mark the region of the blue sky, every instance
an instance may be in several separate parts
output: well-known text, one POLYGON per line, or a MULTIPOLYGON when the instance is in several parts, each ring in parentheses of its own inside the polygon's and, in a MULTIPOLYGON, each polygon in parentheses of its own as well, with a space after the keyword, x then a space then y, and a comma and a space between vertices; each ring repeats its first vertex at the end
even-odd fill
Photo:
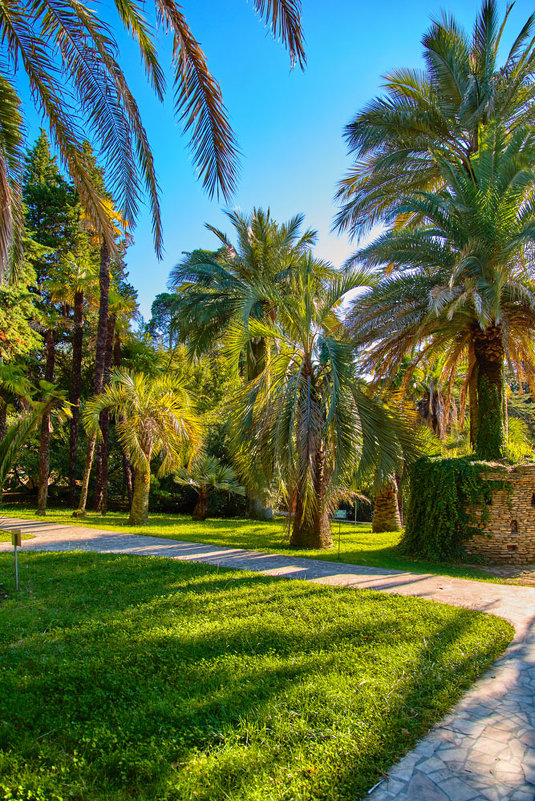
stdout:
MULTIPOLYGON (((319 229, 318 255, 340 265, 353 249, 347 238, 330 233, 335 208, 333 197, 337 182, 350 165, 342 135, 343 127, 359 108, 380 91, 382 76, 392 68, 421 65, 420 40, 432 17, 447 9, 469 29, 480 6, 480 0, 386 0, 375 2, 368 0, 302 0, 308 65, 304 73, 297 69, 290 71, 287 52, 269 37, 247 0, 184 0, 183 5, 192 29, 201 42, 211 68, 219 80, 242 153, 241 178, 232 206, 247 212, 254 206, 268 207, 281 222, 300 211, 306 215, 306 225, 319 229)), ((139 292, 141 313, 148 319, 153 296, 165 289, 169 271, 185 250, 215 247, 215 238, 204 227, 205 222, 229 230, 220 202, 208 198, 196 180, 186 144, 173 115, 171 98, 163 105, 156 101, 146 83, 136 50, 124 35, 119 36, 120 60, 139 103, 155 156, 161 192, 165 250, 163 261, 155 259, 149 214, 143 209, 135 233, 135 244, 128 250, 127 261, 131 280, 139 292)), ((535 7, 533 1, 517 0, 508 27, 511 38, 535 7)), ((110 0, 98 6, 110 22, 116 21, 110 0)), ((165 36, 159 33, 164 65, 171 81, 165 36)), ((35 133, 38 121, 31 113, 30 136, 35 133)))

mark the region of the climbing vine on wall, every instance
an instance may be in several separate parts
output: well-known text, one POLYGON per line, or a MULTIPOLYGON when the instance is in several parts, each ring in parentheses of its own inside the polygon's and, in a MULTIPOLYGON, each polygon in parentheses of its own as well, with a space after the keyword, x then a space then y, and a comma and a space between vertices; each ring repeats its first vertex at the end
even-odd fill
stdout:
POLYGON ((492 499, 492 492, 509 488, 508 481, 486 480, 482 474, 490 469, 496 472, 497 466, 468 457, 449 459, 422 457, 413 466, 411 473, 411 487, 406 519, 406 529, 401 545, 402 550, 410 555, 431 559, 445 559, 458 558, 463 555, 463 544, 472 535, 481 532, 481 527, 488 518, 488 505, 492 499), (481 514, 478 522, 475 512, 477 507, 481 514))

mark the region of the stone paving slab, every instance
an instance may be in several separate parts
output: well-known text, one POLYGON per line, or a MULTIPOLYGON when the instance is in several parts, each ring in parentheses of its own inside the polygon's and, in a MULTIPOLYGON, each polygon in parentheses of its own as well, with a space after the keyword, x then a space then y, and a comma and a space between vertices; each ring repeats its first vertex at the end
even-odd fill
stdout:
MULTIPOLYGON (((498 615, 510 621, 515 628, 515 638, 505 653, 436 727, 410 751, 366 797, 372 801, 535 801, 535 588, 504 585, 301 558, 125 533, 29 520, 3 519, 2 527, 19 527, 36 539, 23 541, 24 551, 65 551, 80 550, 166 557, 258 572, 263 574, 326 584, 415 596, 498 615)), ((0 543, 0 552, 12 549, 9 543, 0 543)))

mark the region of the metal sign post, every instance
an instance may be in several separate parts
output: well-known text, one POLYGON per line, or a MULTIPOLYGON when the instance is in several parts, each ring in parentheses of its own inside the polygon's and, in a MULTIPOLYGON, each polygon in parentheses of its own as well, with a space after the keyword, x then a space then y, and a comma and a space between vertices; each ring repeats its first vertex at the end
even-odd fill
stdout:
POLYGON ((338 541, 338 560, 340 560, 340 545, 341 523, 341 519, 345 520, 347 516, 347 510, 334 510, 334 520, 338 520, 339 524, 338 541))
POLYGON ((15 588, 17 592, 19 588, 18 577, 18 567, 17 552, 17 548, 22 546, 21 529, 11 529, 11 540, 14 547, 15 567, 15 588))

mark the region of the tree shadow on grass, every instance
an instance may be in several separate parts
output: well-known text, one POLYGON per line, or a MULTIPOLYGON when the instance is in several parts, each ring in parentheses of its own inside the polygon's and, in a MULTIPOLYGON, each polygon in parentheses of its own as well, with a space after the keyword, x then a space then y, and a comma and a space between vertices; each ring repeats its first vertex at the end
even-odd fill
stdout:
POLYGON ((0 693, 0 744, 9 756, 11 776, 28 784, 46 773, 47 793, 64 784, 85 801, 116 799, 237 799, 254 798, 353 799, 435 720, 500 647, 491 638, 474 641, 477 618, 473 613, 406 599, 245 575, 187 563, 90 554, 45 554, 29 558, 33 596, 0 608, 3 678, 0 693), (64 773, 56 781, 52 767, 64 773))

